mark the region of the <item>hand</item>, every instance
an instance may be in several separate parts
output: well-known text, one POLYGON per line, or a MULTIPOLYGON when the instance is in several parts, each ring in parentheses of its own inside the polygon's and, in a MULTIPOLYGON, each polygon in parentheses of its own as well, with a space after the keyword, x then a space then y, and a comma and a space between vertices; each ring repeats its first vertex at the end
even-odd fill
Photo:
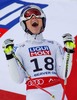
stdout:
POLYGON ((4 53, 7 55, 11 55, 13 51, 14 44, 12 39, 6 39, 3 43, 2 48, 4 49, 4 53))
POLYGON ((74 51, 75 46, 76 47, 74 40, 74 39, 71 34, 67 33, 63 35, 63 39, 65 47, 65 50, 70 53, 73 53, 74 51))

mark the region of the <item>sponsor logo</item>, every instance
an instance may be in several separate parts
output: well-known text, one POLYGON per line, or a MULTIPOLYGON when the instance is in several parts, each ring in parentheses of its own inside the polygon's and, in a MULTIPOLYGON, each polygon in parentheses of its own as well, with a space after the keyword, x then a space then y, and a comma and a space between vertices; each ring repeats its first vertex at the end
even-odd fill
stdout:
POLYGON ((44 80, 42 79, 36 79, 32 81, 28 81, 27 85, 30 86, 34 86, 35 83, 37 85, 43 85, 44 84, 44 80), (33 83, 34 81, 34 84, 33 83))
POLYGON ((48 46, 36 46, 38 47, 33 47, 29 48, 30 57, 37 56, 50 55, 51 55, 51 54, 50 50, 48 46))

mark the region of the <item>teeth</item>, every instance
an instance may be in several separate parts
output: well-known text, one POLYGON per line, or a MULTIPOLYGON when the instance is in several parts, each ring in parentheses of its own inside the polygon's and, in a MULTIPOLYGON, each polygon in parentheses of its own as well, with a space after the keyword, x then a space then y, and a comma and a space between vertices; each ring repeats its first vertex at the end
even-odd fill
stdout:
POLYGON ((38 22, 35 20, 31 22, 33 23, 31 24, 36 23, 38 22))

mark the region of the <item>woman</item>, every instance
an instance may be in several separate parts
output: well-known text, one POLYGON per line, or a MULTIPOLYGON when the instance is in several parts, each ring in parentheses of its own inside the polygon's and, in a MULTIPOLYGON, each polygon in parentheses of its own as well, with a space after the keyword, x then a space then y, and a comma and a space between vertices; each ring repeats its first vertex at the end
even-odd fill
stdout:
MULTIPOLYGON (((10 73, 14 81, 18 83, 22 83, 24 80, 25 78, 26 84, 26 99, 29 100, 52 100, 55 96, 55 100, 62 100, 63 89, 60 83, 60 82, 59 78, 66 79, 67 79, 70 74, 71 70, 72 62, 72 55, 74 51, 74 45, 75 45, 71 34, 65 34, 63 35, 63 39, 65 47, 65 52, 61 45, 55 41, 51 41, 44 39, 43 40, 42 32, 44 31, 46 24, 46 17, 42 9, 39 7, 35 5, 27 5, 22 11, 20 17, 20 24, 27 35, 27 40, 19 45, 15 53, 14 50, 14 44, 12 39, 9 39, 5 40, 3 46, 6 57, 7 58, 9 67, 10 73), (67 61, 68 59, 68 69, 66 72, 66 69, 67 61), (70 56, 67 58, 68 52, 70 56)), ((66 96, 65 95, 64 100, 67 100, 66 96)))

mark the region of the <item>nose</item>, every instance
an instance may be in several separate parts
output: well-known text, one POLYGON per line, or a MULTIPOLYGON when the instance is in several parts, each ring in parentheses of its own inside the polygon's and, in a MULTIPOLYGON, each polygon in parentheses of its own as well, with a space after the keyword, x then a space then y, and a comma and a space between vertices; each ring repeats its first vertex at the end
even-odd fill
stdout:
POLYGON ((37 18, 35 14, 32 14, 32 18, 37 18))

